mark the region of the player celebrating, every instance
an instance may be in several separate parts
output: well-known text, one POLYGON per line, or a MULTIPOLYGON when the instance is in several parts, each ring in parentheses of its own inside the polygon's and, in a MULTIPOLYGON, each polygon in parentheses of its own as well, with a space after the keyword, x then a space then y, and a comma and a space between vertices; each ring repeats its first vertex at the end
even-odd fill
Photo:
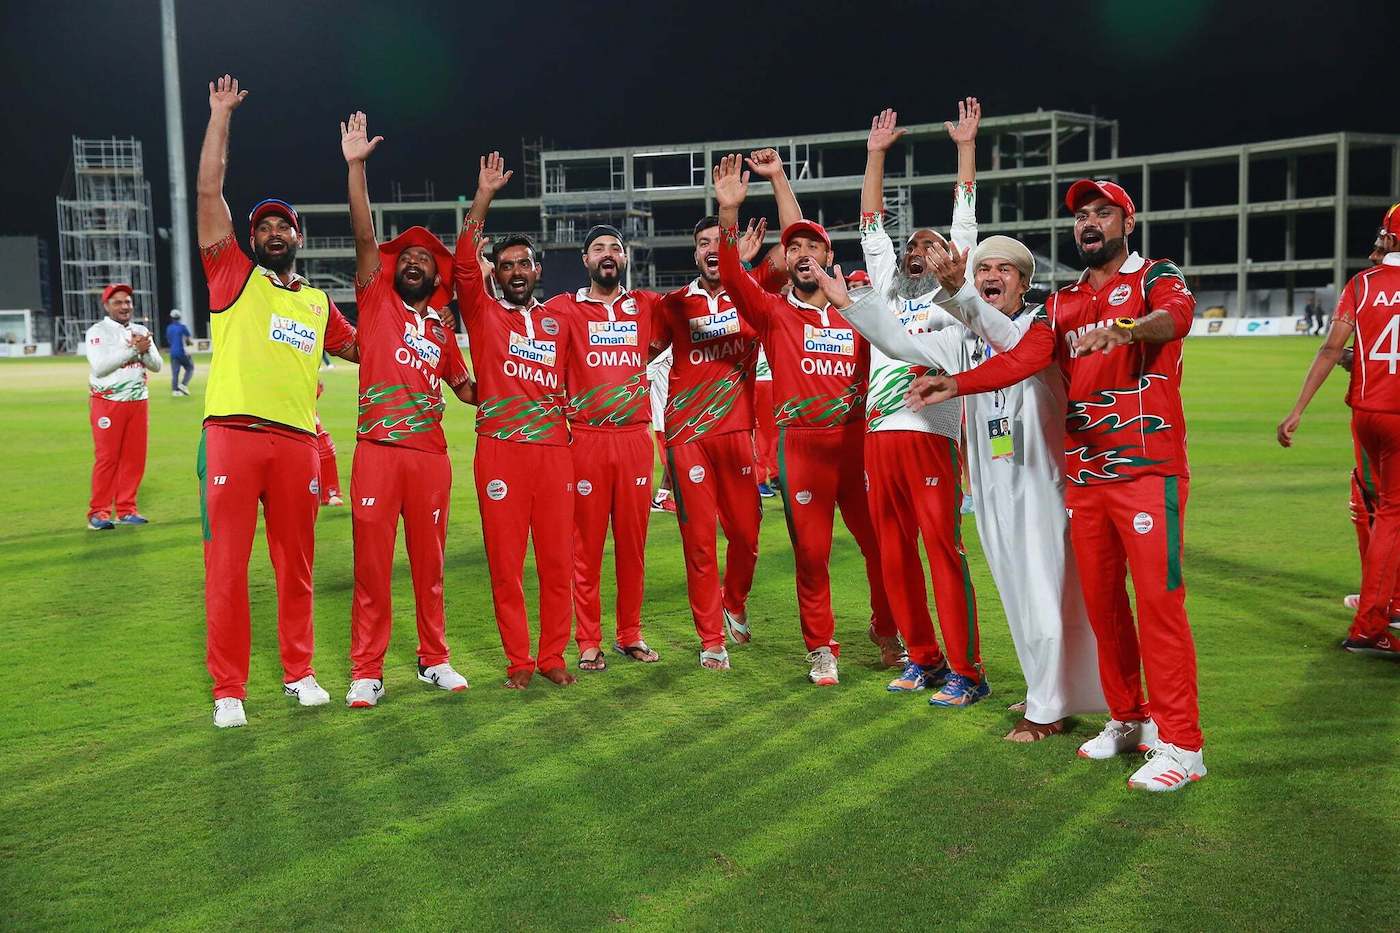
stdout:
POLYGON ((1011 350, 959 376, 922 376, 910 387, 911 404, 1006 388, 1057 360, 1068 383, 1066 462, 1071 537, 1091 625, 1097 638, 1101 682, 1112 717, 1099 735, 1080 746, 1080 757, 1103 758, 1145 748, 1148 760, 1129 779, 1130 788, 1171 792, 1205 776, 1198 708, 1195 649, 1186 610, 1181 554, 1189 479, 1180 388, 1182 340, 1189 331, 1195 302, 1179 269, 1169 261, 1145 259, 1126 248, 1135 224, 1135 205, 1118 184, 1085 179, 1071 185, 1064 203, 1074 215, 1075 241, 1087 269, 1078 282, 1053 293, 1045 305, 1054 340, 1032 339, 1029 333, 1011 350), (1139 623, 1136 631, 1124 579, 1131 570, 1139 623), (1140 667, 1146 677, 1152 708, 1142 692, 1140 667))
POLYGON ((85 338, 86 354, 90 367, 90 420, 95 452, 87 525, 90 530, 112 530, 111 509, 115 498, 117 524, 142 525, 149 523, 137 510, 137 495, 146 464, 149 416, 147 373, 160 371, 162 360, 146 327, 131 322, 134 310, 132 286, 116 282, 103 289, 102 304, 108 316, 88 329, 85 338))
POLYGON ((258 264, 251 262, 236 245, 230 213, 222 193, 231 115, 247 95, 229 75, 209 84, 210 118, 200 154, 197 185, 197 227, 210 298, 213 353, 206 396, 204 430, 198 457, 205 556, 205 596, 208 636, 207 665, 214 682, 214 724, 220 728, 246 725, 243 705, 249 668, 250 622, 247 571, 260 501, 277 585, 278 632, 286 693, 308 707, 330 701, 312 672, 314 527, 319 503, 319 462, 314 428, 317 375, 323 349, 356 361, 355 333, 328 297, 295 272, 295 256, 301 241, 298 215, 289 203, 271 198, 257 204, 250 214, 250 244, 258 264))
POLYGON ((583 240, 583 262, 589 277, 589 287, 555 296, 542 306, 565 322, 570 329, 566 366, 574 485, 574 560, 573 597, 580 670, 603 671, 607 663, 602 651, 600 586, 603 551, 610 521, 612 526, 617 584, 615 650, 639 662, 655 662, 660 658, 641 638, 641 609, 644 583, 645 549, 651 498, 652 449, 648 426, 650 414, 647 368, 658 294, 624 287, 629 257, 620 230, 601 224, 590 229, 583 240))
POLYGON ((1400 204, 1389 209, 1383 221, 1381 247, 1387 252, 1380 263, 1355 275, 1343 288, 1329 332, 1307 375, 1295 407, 1278 427, 1277 436, 1281 446, 1290 447, 1306 407, 1336 365, 1348 340, 1355 334, 1354 354, 1347 400, 1353 411, 1352 431, 1371 468, 1378 502, 1363 559, 1362 586, 1356 614, 1342 647, 1352 652, 1400 658, 1400 641, 1389 631, 1391 598, 1400 565, 1400 448, 1400 376, 1396 376, 1400 352, 1400 236, 1400 204))
POLYGON ((444 382, 464 401, 475 401, 466 367, 455 338, 438 313, 451 299, 452 253, 424 227, 414 226, 382 246, 378 243, 368 196, 365 163, 383 137, 368 138, 366 114, 357 111, 341 124, 342 151, 348 166, 349 204, 356 249, 356 290, 361 367, 357 442, 350 480, 355 576, 351 629, 351 683, 346 698, 347 707, 373 707, 384 695, 383 662, 392 629, 392 567, 398 524, 402 517, 415 595, 418 638, 417 679, 451 692, 466 691, 469 682, 449 664, 443 604, 444 552, 451 488, 451 464, 441 426, 444 382))
POLYGON ((479 399, 474 474, 497 621, 508 662, 506 688, 525 689, 536 671, 559 686, 575 683, 576 678, 567 672, 563 656, 570 630, 573 553, 573 466, 569 451, 565 366, 570 332, 557 312, 546 310, 533 296, 542 270, 531 238, 515 234, 494 245, 494 277, 500 300, 488 296, 479 257, 484 221, 493 197, 511 178, 498 152, 481 158, 477 190, 456 245, 453 271, 461 314, 465 321, 479 399), (522 578, 527 539, 533 540, 540 591, 538 652, 532 657, 522 578))
POLYGON ((781 241, 793 288, 785 299, 765 291, 741 266, 738 251, 738 210, 747 195, 749 172, 743 170, 741 155, 725 156, 714 171, 721 235, 719 266, 721 282, 734 299, 740 318, 758 332, 773 372, 776 423, 779 429, 780 485, 796 562, 799 614, 810 665, 809 680, 818 685, 836 685, 840 647, 834 636, 829 570, 834 511, 838 505, 865 558, 875 629, 891 637, 897 629, 887 599, 866 500, 860 451, 869 364, 869 346, 830 305, 816 281, 815 270, 831 262, 831 240, 822 226, 802 219, 784 226, 781 241))

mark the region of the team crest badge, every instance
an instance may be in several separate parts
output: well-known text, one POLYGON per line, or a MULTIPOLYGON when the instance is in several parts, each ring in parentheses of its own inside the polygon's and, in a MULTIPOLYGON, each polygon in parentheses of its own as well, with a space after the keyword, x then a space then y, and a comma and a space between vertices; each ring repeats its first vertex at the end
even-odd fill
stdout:
POLYGON ((1131 286, 1127 284, 1121 284, 1112 290, 1108 298, 1108 303, 1113 306, 1119 306, 1127 302, 1132 292, 1131 286))

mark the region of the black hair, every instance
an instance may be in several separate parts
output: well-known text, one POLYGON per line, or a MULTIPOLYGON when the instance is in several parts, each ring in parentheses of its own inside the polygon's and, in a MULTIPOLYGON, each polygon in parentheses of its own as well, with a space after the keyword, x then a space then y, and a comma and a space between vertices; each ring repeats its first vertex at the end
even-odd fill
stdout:
POLYGON ((539 251, 532 237, 524 233, 512 233, 492 243, 492 253, 491 257, 493 264, 505 249, 516 246, 524 246, 528 248, 533 259, 539 260, 539 251))
POLYGON ((696 225, 694 229, 694 237, 698 239, 701 232, 706 229, 719 226, 719 220, 717 216, 713 215, 709 215, 702 218, 696 225))

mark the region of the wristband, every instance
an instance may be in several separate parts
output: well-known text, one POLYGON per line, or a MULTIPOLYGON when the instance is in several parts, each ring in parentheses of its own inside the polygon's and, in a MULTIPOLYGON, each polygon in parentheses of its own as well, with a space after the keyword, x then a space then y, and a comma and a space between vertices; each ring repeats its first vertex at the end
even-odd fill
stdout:
POLYGON ((1135 330, 1137 326, 1137 318, 1122 317, 1115 320, 1114 326, 1128 333, 1130 343, 1134 341, 1135 334, 1135 330))

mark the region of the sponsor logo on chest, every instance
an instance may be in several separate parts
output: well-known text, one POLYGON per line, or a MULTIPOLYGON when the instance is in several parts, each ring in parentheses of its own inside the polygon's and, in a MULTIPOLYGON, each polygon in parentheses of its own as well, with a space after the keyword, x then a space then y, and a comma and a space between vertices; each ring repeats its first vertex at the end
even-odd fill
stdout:
POLYGON ((923 303, 906 302, 899 315, 901 324, 909 334, 917 334, 926 332, 930 309, 928 305, 923 303))
POLYGON ((271 341, 289 346, 301 353, 309 356, 314 353, 317 339, 317 331, 313 326, 299 322, 292 318, 275 314, 271 316, 269 337, 271 341))
POLYGON ((737 334, 741 331, 737 310, 731 307, 712 314, 703 315, 689 319, 690 334, 692 343, 706 342, 737 334))
POLYGON ((532 340, 521 334, 510 332, 509 337, 508 355, 530 363, 552 368, 556 365, 556 345, 555 341, 532 340))
POLYGON ((403 344, 431 368, 436 368, 441 360, 441 347, 426 337, 419 335, 411 322, 404 322, 403 344))
POLYGON ((591 347, 616 347, 629 346, 634 347, 638 345, 638 323, 634 321, 588 321, 588 342, 591 347))
POLYGON ((840 356, 855 356, 854 331, 850 328, 828 327, 820 327, 804 323, 803 336, 803 348, 804 352, 840 356))

